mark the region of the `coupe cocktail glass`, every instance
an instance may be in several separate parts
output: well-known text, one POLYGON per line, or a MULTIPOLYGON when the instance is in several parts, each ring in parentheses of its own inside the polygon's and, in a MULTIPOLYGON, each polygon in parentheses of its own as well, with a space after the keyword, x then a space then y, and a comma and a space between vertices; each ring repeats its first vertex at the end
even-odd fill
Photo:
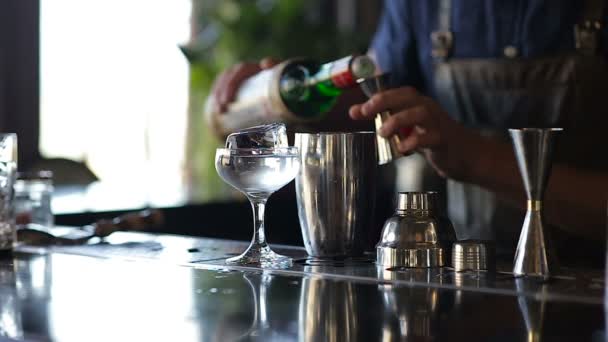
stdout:
POLYGON ((215 165, 219 176, 226 182, 246 195, 252 205, 254 222, 254 233, 251 243, 245 252, 240 255, 226 260, 227 263, 246 265, 252 265, 264 267, 289 267, 292 263, 292 259, 286 256, 280 255, 272 251, 266 242, 264 228, 264 212, 266 202, 270 195, 294 179, 298 171, 300 163, 298 149, 294 147, 279 147, 275 148, 242 148, 232 149, 220 148, 216 150, 215 165))

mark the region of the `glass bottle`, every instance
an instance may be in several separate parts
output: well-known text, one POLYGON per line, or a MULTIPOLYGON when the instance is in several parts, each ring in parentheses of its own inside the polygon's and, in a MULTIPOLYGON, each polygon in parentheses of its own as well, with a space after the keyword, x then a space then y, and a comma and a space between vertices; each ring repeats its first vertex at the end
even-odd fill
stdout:
POLYGON ((244 81, 237 92, 234 101, 228 107, 226 113, 218 113, 212 95, 208 99, 205 110, 207 117, 218 136, 224 136, 241 129, 252 126, 275 122, 293 123, 320 120, 332 107, 344 89, 356 86, 357 79, 369 77, 374 74, 376 67, 371 58, 365 55, 351 55, 331 62, 322 64, 313 60, 305 59, 298 59, 288 60, 269 69, 264 70, 244 81))

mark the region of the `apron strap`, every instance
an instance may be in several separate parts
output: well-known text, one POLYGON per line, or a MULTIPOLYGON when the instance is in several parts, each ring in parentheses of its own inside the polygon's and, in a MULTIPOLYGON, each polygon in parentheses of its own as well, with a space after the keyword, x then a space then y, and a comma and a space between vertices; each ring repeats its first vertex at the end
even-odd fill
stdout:
POLYGON ((600 31, 603 26, 603 17, 605 4, 605 0, 585 0, 580 20, 574 27, 575 48, 580 53, 586 55, 594 55, 598 53, 599 47, 600 31))
POLYGON ((451 0, 439 0, 438 30, 432 32, 431 35, 432 48, 431 53, 436 60, 442 61, 449 57, 453 44, 453 35, 450 29, 451 11, 451 0))

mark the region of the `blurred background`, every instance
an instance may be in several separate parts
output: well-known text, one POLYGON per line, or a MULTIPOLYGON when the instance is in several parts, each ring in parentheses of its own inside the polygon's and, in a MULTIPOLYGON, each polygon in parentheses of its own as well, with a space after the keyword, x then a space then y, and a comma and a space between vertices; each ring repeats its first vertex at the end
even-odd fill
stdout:
POLYGON ((327 61, 358 51, 364 51, 374 30, 379 8, 378 2, 355 0, 177 0, 173 1, 159 0, 101 1, 87 0, 40 0, 40 154, 46 158, 66 158, 83 162, 104 182, 123 185, 149 187, 175 189, 185 184, 194 199, 206 201, 220 199, 226 192, 213 167, 213 155, 218 143, 208 132, 202 117, 202 106, 214 78, 222 70, 240 61, 258 60, 266 56, 281 58, 308 56, 327 61))
POLYGON ((224 202, 243 201, 217 175, 213 163, 215 148, 221 145, 209 132, 202 115, 203 105, 214 79, 219 72, 239 61, 255 61, 267 56, 278 58, 308 56, 323 61, 330 61, 355 52, 364 52, 375 30, 382 2, 359 0, 109 0, 7 0, 0 2, 0 48, 0 130, 19 133, 19 170, 50 169, 55 172, 56 190, 69 189, 53 207, 61 213, 91 212, 129 209, 138 205, 168 207, 224 202), (75 186, 86 189, 87 197, 70 196, 75 186))

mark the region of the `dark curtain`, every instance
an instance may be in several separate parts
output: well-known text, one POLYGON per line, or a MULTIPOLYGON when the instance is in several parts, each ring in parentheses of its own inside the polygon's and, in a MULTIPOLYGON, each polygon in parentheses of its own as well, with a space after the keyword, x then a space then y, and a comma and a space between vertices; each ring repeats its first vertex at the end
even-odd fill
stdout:
POLYGON ((39 140, 39 0, 1 0, 0 5, 0 132, 18 133, 19 169, 25 169, 40 157, 38 148, 39 140))

